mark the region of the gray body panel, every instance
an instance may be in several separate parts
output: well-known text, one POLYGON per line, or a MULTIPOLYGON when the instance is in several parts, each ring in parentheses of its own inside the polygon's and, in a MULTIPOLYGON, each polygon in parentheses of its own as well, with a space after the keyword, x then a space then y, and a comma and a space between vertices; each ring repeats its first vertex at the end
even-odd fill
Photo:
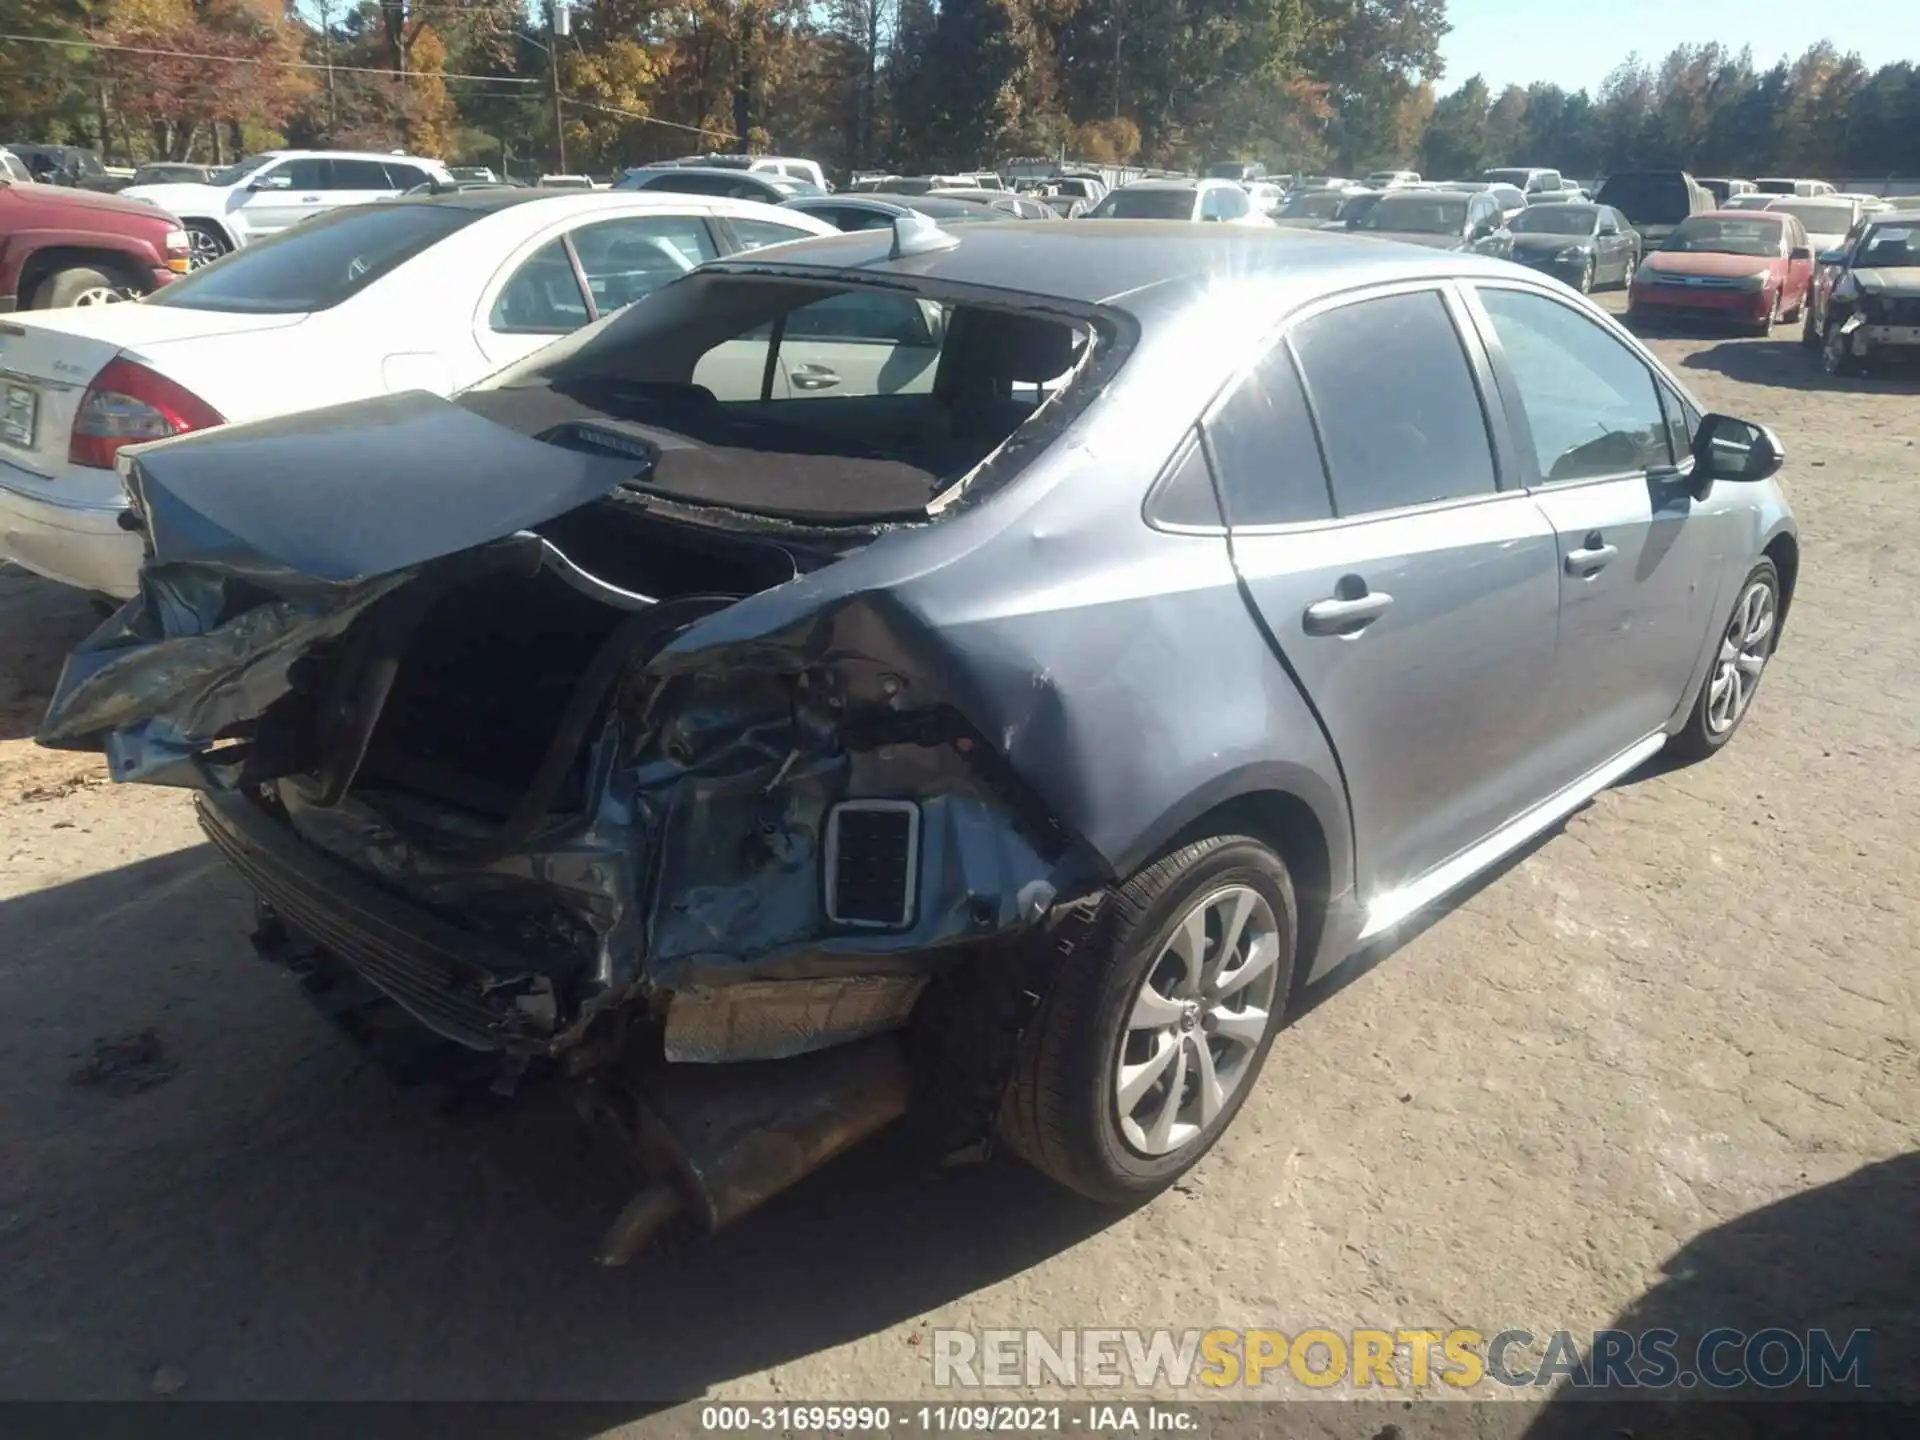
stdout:
MULTIPOLYGON (((1002 843, 996 865, 1063 895, 1130 875, 1209 809, 1247 794, 1286 795, 1311 810, 1328 848, 1328 920, 1309 970, 1318 975, 1348 952, 1364 910, 1384 894, 1408 892, 1659 731, 1679 725, 1700 682, 1725 596, 1791 518, 1775 484, 1721 485, 1705 501, 1656 501, 1642 481, 1534 492, 1512 462, 1514 444, 1502 401, 1488 395, 1491 438, 1506 489, 1488 497, 1278 533, 1156 529, 1142 518, 1148 492, 1201 416, 1307 304, 1381 285, 1493 278, 1555 294, 1505 262, 1334 235, 1151 222, 969 227, 954 248, 889 258, 890 231, 822 238, 703 267, 711 273, 908 286, 924 294, 1105 316, 1118 340, 1119 370, 1058 411, 1011 480, 936 510, 929 522, 886 529, 842 558, 698 619, 647 664, 649 677, 777 671, 826 654, 904 676, 905 696, 955 708, 1073 838, 1068 858, 1047 862, 1002 843), (1305 636, 1300 614, 1352 572, 1395 597, 1390 613, 1357 636, 1305 636), (1570 586, 1564 556, 1596 524, 1626 540, 1603 585, 1570 586)), ((590 368, 675 309, 674 293, 696 294, 697 276, 562 340, 486 383, 490 391, 590 368)), ((154 708, 63 686, 43 733, 68 741, 155 723, 154 708)), ((242 426, 165 447, 169 468, 251 440, 242 426)), ((798 890, 778 907, 786 950, 820 951, 798 890)), ((194 684, 212 687, 240 659, 226 646, 194 684)), ((1623 341, 1678 394, 1685 389, 1622 331, 1623 341)), ((589 480, 576 472, 550 488, 575 500, 589 480)), ((944 941, 961 932, 935 928, 893 946, 944 941)), ((1006 891, 995 924, 1024 923, 1006 891)), ((767 943, 765 935, 729 934, 726 947, 767 943)), ((316 436, 311 462, 324 467, 329 439, 316 436)), ((395 457, 396 484, 419 460, 395 457)), ((329 423, 356 424, 346 406, 329 423)))

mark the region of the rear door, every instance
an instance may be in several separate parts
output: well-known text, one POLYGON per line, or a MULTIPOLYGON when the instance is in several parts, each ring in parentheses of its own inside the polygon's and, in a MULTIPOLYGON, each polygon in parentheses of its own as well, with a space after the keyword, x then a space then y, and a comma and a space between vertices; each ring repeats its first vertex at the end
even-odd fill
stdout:
POLYGON ((314 157, 297 157, 277 163, 250 179, 239 209, 246 233, 251 239, 283 230, 312 214, 321 213, 330 199, 328 161, 314 157))
POLYGON ((923 395, 931 392, 940 354, 938 309, 907 294, 857 289, 798 308, 787 316, 779 340, 778 359, 794 397, 868 397, 886 395, 923 395))
POLYGON ((1560 622, 1559 658, 1546 715, 1546 734, 1563 782, 1583 775, 1664 726, 1689 683, 1707 636, 1727 544, 1729 513, 1695 502, 1674 451, 1687 449, 1686 425, 1668 411, 1657 377, 1639 355, 1576 305, 1530 287, 1483 281, 1473 288, 1527 482, 1555 530, 1559 552, 1560 622))
POLYGON ((1317 711, 1343 767, 1355 826, 1359 883, 1372 932, 1396 918, 1395 893, 1551 793, 1537 747, 1555 656, 1558 558, 1551 525, 1524 491, 1501 488, 1503 433, 1489 427, 1481 396, 1491 385, 1483 357, 1462 337, 1460 304, 1445 285, 1422 285, 1343 297, 1309 313, 1204 423, 1229 521, 1234 562, 1271 641, 1317 711))
POLYGON ((343 206, 368 203, 396 193, 382 163, 371 159, 336 158, 329 161, 329 180, 326 198, 321 208, 327 210, 343 206))

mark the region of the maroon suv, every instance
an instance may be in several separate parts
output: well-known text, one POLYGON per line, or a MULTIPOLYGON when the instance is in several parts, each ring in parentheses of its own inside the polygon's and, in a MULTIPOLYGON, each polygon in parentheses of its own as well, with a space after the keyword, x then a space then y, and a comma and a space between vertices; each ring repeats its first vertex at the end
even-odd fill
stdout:
POLYGON ((189 239, 176 218, 144 202, 68 187, 0 179, 0 311, 96 303, 149 293, 189 269, 189 239))

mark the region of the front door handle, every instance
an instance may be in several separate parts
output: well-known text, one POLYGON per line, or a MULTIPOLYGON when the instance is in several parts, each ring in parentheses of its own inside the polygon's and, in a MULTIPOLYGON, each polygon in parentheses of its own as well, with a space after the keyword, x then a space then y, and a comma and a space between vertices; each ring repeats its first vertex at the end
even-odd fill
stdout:
POLYGON ((803 390, 823 390, 837 386, 841 380, 837 372, 824 365, 810 363, 795 367, 790 373, 790 382, 795 388, 803 390))
POLYGON ((1390 608, 1394 597, 1384 592, 1370 591, 1352 598, 1329 598, 1310 604, 1305 610, 1303 620, 1305 631, 1311 635, 1350 635, 1359 633, 1390 608))
POLYGON ((1584 578, 1590 578, 1618 556, 1617 546, 1605 542, 1600 532, 1594 531, 1586 536, 1582 547, 1567 552, 1563 566, 1569 574, 1584 578))

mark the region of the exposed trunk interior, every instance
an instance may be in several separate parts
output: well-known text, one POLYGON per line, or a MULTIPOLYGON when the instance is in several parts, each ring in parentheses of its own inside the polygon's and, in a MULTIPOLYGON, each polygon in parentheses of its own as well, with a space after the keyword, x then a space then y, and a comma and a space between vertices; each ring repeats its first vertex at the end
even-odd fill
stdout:
MULTIPOLYGON (((497 819, 508 816, 532 788, 594 662, 637 617, 582 594, 548 571, 533 579, 494 575, 454 589, 434 602, 411 633, 355 783, 357 788, 398 788, 497 819)), ((575 564, 603 581, 671 603, 692 596, 744 597, 794 578, 795 562, 785 549, 769 542, 696 529, 636 513, 616 501, 584 507, 540 528, 575 564)), ((565 812, 582 806, 588 744, 576 745, 548 808, 565 812)))

